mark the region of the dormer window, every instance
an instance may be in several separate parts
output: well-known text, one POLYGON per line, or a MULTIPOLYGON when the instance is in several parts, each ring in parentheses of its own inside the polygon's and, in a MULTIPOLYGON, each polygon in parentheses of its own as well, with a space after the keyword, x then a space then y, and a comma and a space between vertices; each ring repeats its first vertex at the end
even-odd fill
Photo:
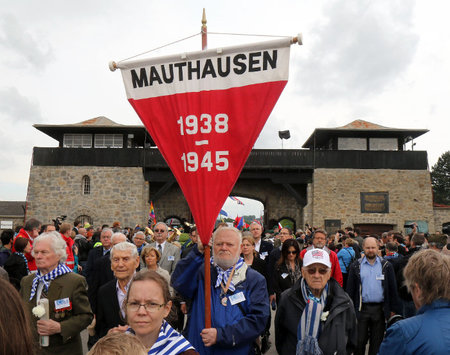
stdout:
POLYGON ((63 147, 66 148, 91 148, 92 146, 92 135, 90 134, 64 134, 63 141, 63 147))
POLYGON ((121 134, 95 134, 94 143, 94 147, 97 148, 122 148, 123 146, 123 135, 121 134))

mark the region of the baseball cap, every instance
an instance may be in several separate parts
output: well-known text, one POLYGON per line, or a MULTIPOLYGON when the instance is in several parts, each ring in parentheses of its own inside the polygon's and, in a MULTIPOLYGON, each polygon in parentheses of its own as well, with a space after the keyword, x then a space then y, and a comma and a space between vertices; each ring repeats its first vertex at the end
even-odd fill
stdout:
POLYGON ((306 267, 312 264, 317 263, 323 264, 329 268, 331 268, 331 264, 330 260, 329 255, 325 250, 321 249, 315 249, 315 248, 307 251, 304 256, 303 261, 303 266, 306 267))

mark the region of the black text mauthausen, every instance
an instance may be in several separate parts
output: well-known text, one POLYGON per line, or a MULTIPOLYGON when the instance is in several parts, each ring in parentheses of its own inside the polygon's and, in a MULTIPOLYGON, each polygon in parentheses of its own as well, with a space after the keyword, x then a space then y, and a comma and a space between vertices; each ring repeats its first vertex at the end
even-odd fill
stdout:
POLYGON ((213 58, 209 58, 202 62, 199 60, 157 65, 131 70, 131 75, 132 83, 134 88, 151 86, 157 84, 168 84, 179 81, 221 77, 226 77, 232 73, 239 75, 249 72, 255 72, 276 69, 277 65, 277 50, 262 51, 245 54, 241 53, 230 56, 224 56, 213 58))

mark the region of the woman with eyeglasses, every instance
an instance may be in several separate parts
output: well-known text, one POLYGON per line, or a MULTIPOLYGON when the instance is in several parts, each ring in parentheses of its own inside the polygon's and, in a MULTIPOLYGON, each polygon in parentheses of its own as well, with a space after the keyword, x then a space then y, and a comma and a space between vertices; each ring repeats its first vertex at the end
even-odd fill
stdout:
POLYGON ((127 332, 136 335, 146 348, 149 354, 176 354, 191 355, 198 354, 190 343, 180 334, 171 327, 165 320, 171 311, 172 305, 168 283, 164 278, 154 271, 150 270, 141 270, 134 278, 131 283, 126 297, 123 306, 125 310, 127 326, 113 328, 109 333, 120 332, 127 332))
POLYGON ((284 290, 291 288, 300 277, 301 275, 301 268, 302 262, 300 258, 300 248, 298 242, 292 238, 284 241, 281 251, 281 256, 275 265, 275 270, 273 276, 273 285, 277 303, 278 305, 281 294, 284 290))
POLYGON ((301 272, 302 276, 292 288, 283 293, 277 311, 275 319, 275 338, 276 348, 279 355, 304 354, 340 354, 344 355, 352 353, 356 346, 357 339, 356 328, 356 316, 352 301, 336 280, 331 277, 331 264, 329 254, 323 249, 310 249, 305 253, 301 272))

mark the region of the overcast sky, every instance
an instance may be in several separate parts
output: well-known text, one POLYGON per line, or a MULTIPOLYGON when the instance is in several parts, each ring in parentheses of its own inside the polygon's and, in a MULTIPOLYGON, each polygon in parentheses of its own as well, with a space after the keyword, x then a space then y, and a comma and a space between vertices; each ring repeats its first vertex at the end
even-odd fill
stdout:
MULTIPOLYGON (((84 0, 72 1, 46 0, 36 1, 26 0, 18 1, 0 0, 0 200, 25 200, 33 146, 56 146, 57 142, 32 127, 34 123, 53 124, 77 123, 98 116, 105 116, 120 124, 141 124, 138 117, 127 101, 120 72, 109 72, 108 61, 118 61, 200 32, 202 8, 206 8, 209 32, 295 36, 299 31, 303 34, 304 46, 291 46, 290 79, 256 144, 255 148, 282 148, 277 131, 290 129, 291 139, 284 142, 284 148, 299 149, 316 127, 340 127, 358 118, 388 127, 426 129, 431 131, 416 140, 415 149, 428 151, 429 165, 434 165, 441 154, 450 149, 450 29, 447 10, 450 6, 446 0, 412 1, 408 0, 274 1, 148 1, 84 0)), ((243 37, 209 34, 208 48, 264 40, 259 37, 243 37)), ((146 55, 153 56, 201 49, 200 35, 191 39, 146 55)), ((242 213, 259 215, 262 206, 257 206, 242 213)))

